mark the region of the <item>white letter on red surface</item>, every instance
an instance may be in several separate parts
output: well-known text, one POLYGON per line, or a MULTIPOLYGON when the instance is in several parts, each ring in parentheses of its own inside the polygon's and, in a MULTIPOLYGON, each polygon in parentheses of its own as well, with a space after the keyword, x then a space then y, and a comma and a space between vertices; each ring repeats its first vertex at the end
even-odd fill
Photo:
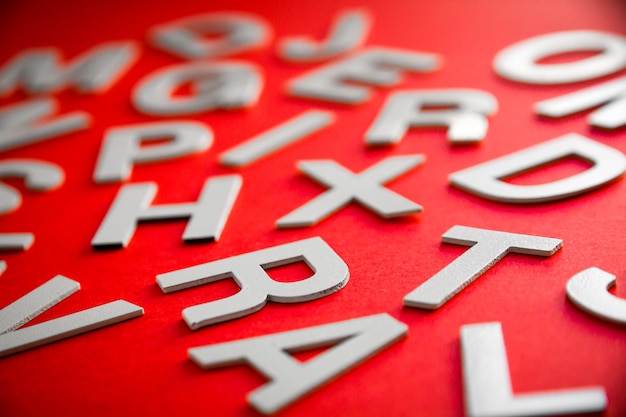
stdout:
POLYGON ((608 289, 615 285, 616 277, 598 268, 592 267, 580 272, 569 279, 566 285, 567 297, 578 307, 591 314, 602 319, 622 325, 626 325, 626 300, 619 298, 608 292, 608 289))
POLYGON ((606 391, 601 387, 592 387, 514 395, 511 383, 507 357, 500 322, 461 326, 461 343, 464 386, 467 415, 471 417, 503 417, 538 416, 600 412, 607 407, 606 391))
POLYGON ((357 175, 331 160, 307 161, 299 162, 298 166, 300 170, 322 184, 332 188, 328 191, 288 214, 279 219, 276 224, 278 228, 304 227, 313 225, 351 202, 355 201, 372 210, 385 218, 393 218, 417 213, 421 211, 421 206, 386 188, 382 184, 392 180, 421 164, 425 158, 421 155, 409 155, 405 156, 388 157, 357 175))
POLYGON ((133 102, 137 110, 149 115, 158 116, 164 116, 192 114, 219 109, 229 109, 253 106, 259 97, 263 83, 262 76, 256 67, 242 61, 221 61, 219 62, 196 62, 171 66, 154 72, 141 81, 133 92, 133 102), (178 97, 173 95, 176 89, 188 83, 192 83, 192 94, 178 97))
POLYGON ((531 38, 512 45, 501 51, 494 59, 494 69, 502 77, 516 81, 533 84, 564 84, 588 80, 607 75, 620 70, 626 66, 626 38, 618 35, 596 31, 584 30, 551 33, 531 38), (537 64, 538 60, 551 56, 570 52, 587 51, 600 51, 600 53, 591 57, 573 62, 554 64, 537 64))
POLYGON ((151 202, 157 191, 157 186, 153 183, 129 184, 121 188, 92 241, 92 246, 103 248, 113 248, 126 247, 131 239, 139 221, 168 219, 190 217, 183 235, 184 241, 217 241, 219 238, 242 183, 241 177, 237 175, 226 175, 207 179, 203 187, 198 201, 194 203, 182 203, 165 205, 151 206, 151 202))
POLYGON ((454 143, 476 142, 482 140, 486 134, 488 126, 487 116, 496 113, 498 106, 497 99, 489 93, 480 90, 458 89, 448 89, 446 90, 430 90, 400 91, 391 93, 374 123, 366 133, 366 143, 370 145, 393 144, 399 143, 409 128, 416 126, 444 126, 448 128, 448 138, 454 143), (423 110, 428 106, 452 106, 452 109, 440 110, 423 110))
POLYGON ((316 237, 260 250, 158 275, 156 280, 163 292, 168 293, 233 277, 241 289, 238 293, 225 299, 210 302, 186 308, 183 312, 183 317, 191 329, 197 329, 201 327, 251 314, 261 309, 267 300, 283 303, 293 303, 314 300, 336 292, 345 286, 349 278, 348 266, 322 238, 316 237), (301 281, 284 283, 275 281, 265 272, 266 268, 289 264, 302 260, 315 272, 312 276, 301 281))
POLYGON ((454 173, 449 176, 451 184, 463 190, 484 198, 504 202, 522 204, 555 201, 581 194, 600 187, 622 175, 626 169, 626 157, 620 151, 577 134, 572 133, 454 173), (583 172, 560 180, 538 185, 514 185, 500 179, 514 175, 571 156, 576 156, 591 161, 594 165, 583 172))
POLYGON ((239 12, 218 12, 208 14, 189 17, 157 26, 150 31, 150 40, 153 45, 177 56, 187 59, 213 58, 240 53, 262 47, 268 43, 271 37, 271 30, 268 24, 258 16, 239 12))
POLYGON ((508 253, 517 253, 541 256, 550 256, 562 247, 562 240, 550 238, 504 232, 461 226, 454 226, 442 235, 442 242, 468 246, 472 246, 466 252, 403 298, 405 306, 434 310, 440 307, 499 261, 508 253))
POLYGON ((313 110, 309 110, 254 137, 226 151, 219 156, 219 160, 222 165, 234 167, 244 167, 272 153, 330 125, 334 120, 334 114, 327 111, 313 110))
POLYGON ((297 36, 286 38, 279 44, 278 53, 284 60, 295 62, 316 62, 326 60, 332 58, 359 47, 366 39, 371 26, 372 17, 368 12, 362 9, 348 9, 339 13, 334 19, 328 37, 322 42, 316 42, 305 36, 297 36))
MULTIPOLYGON (((58 165, 43 161, 26 159, 9 159, 0 161, 0 178, 5 177, 17 177, 24 178, 27 189, 39 191, 48 191, 58 188, 63 182, 65 177, 64 172, 58 165)), ((0 215, 17 209, 20 205, 22 200, 20 193, 7 185, 0 183, 0 215)))
POLYGON ((51 116, 56 110, 57 102, 51 98, 34 99, 4 107, 0 111, 0 151, 2 151, 58 136, 75 131, 87 128, 91 121, 89 114, 81 111, 76 111, 53 118, 44 122, 42 118, 51 116))
POLYGON ((134 163, 154 162, 178 157, 204 151, 210 147, 213 141, 213 134, 209 127, 201 123, 190 121, 166 121, 111 128, 106 131, 104 139, 94 174, 94 181, 100 183, 126 180, 130 177, 134 163), (141 147, 142 142, 147 142, 151 140, 160 140, 166 138, 170 141, 147 147, 141 147))
POLYGON ((626 125, 626 78, 622 77, 615 80, 554 98, 542 101, 535 104, 535 112, 540 115, 557 118, 568 116, 573 114, 605 104, 601 108, 594 111, 589 115, 588 123, 593 126, 608 129, 614 129, 626 125))
POLYGON ((370 48, 356 53, 336 63, 332 63, 289 82, 288 89, 289 93, 294 96, 337 102, 347 104, 361 104, 369 99, 370 94, 367 88, 343 83, 343 81, 355 81, 378 86, 392 86, 398 84, 401 80, 401 69, 416 72, 429 72, 437 69, 438 61, 436 55, 385 48, 370 48))
POLYGON ((21 83, 26 91, 30 93, 45 93, 58 91, 73 83, 79 91, 86 93, 102 92, 109 88, 134 62, 137 58, 139 53, 139 47, 137 43, 132 41, 104 43, 93 48, 64 67, 59 51, 53 48, 29 49, 20 53, 3 67, 0 71, 0 95, 6 95, 12 93, 21 83))
POLYGON ((143 308, 123 300, 118 300, 21 329, 20 327, 80 289, 79 283, 63 276, 58 275, 14 302, 0 311, 0 357, 19 352, 107 326, 143 315, 143 308))
MULTIPOLYGON (((0 233, 0 250, 4 251, 5 250, 25 250, 29 249, 32 245, 34 241, 34 235, 31 233, 0 233)), ((6 270, 7 266, 5 261, 0 260, 0 275, 6 270)))
POLYGON ((191 359, 205 369, 240 363, 248 363, 269 378, 270 382, 249 394, 247 399, 260 413, 273 414, 322 384, 355 366, 396 342, 407 334, 407 326, 386 314, 379 314, 345 321, 280 333, 202 347, 193 348, 188 351, 191 359), (286 352, 325 346, 334 346, 303 364, 286 352))

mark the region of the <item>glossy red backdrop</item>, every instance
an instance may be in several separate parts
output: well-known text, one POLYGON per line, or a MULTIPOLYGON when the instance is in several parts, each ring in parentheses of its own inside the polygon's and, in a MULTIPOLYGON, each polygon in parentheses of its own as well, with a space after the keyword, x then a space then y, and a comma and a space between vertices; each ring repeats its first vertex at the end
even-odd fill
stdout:
MULTIPOLYGON (((577 272, 594 265, 618 276, 614 294, 626 299, 623 256, 626 185, 622 179, 590 193, 559 202, 525 206, 486 201, 449 186, 448 174, 574 131, 626 153, 625 130, 603 131, 589 127, 583 114, 559 120, 540 119, 531 112, 533 103, 623 75, 617 74, 582 83, 557 86, 524 85, 501 79, 492 69, 492 59, 503 48, 530 37, 563 30, 594 29, 626 36, 623 4, 618 1, 514 1, 364 2, 374 21, 366 44, 439 54, 442 66, 430 74, 407 74, 401 84, 391 89, 374 88, 372 99, 363 105, 347 106, 287 96, 285 83, 319 64, 296 65, 283 62, 276 54, 277 40, 299 33, 322 39, 335 13, 355 5, 345 0, 277 3, 254 1, 100 2, 58 1, 7 1, 0 6, 0 64, 26 48, 55 46, 69 59, 100 43, 115 40, 136 40, 142 48, 137 62, 104 94, 81 94, 69 88, 55 94, 61 114, 80 109, 93 115, 92 125, 86 130, 3 152, 0 158, 35 158, 60 165, 67 176, 60 189, 42 193, 27 190, 20 179, 2 179, 21 191, 24 200, 18 210, 0 217, 0 232, 33 232, 36 243, 27 251, 1 253, 9 268, 0 277, 0 306, 5 306, 59 273, 80 282, 82 289, 35 320, 39 322, 121 298, 144 307, 144 317, 0 359, 0 414, 7 416, 66 415, 207 415, 252 416, 258 413, 245 402, 246 394, 266 381, 251 367, 236 366, 204 371, 186 357, 189 348, 387 312, 409 326, 408 337, 282 411, 283 416, 344 415, 387 415, 464 416, 459 330, 463 324, 501 321, 514 390, 519 393, 594 385, 604 386, 610 402, 603 416, 625 416, 626 329, 588 316, 565 298, 565 282, 577 272), (219 242, 188 245, 181 240, 185 220, 141 224, 126 249, 95 252, 90 243, 122 183, 95 184, 91 178, 106 128, 163 119, 139 113, 131 104, 131 90, 150 72, 184 61, 151 46, 146 38, 149 28, 178 18, 222 10, 246 11, 267 20, 274 34, 266 48, 236 56, 260 66, 265 82, 258 104, 247 110, 218 111, 177 118, 207 123, 216 135, 212 148, 200 154, 134 168, 130 183, 155 182, 159 188, 155 203, 194 201, 207 177, 237 172, 244 183, 219 242), (234 294, 237 285, 227 281, 164 295, 154 280, 157 274, 313 236, 320 236, 349 264, 351 281, 339 292, 315 301, 291 305, 271 303, 251 316, 191 331, 180 317, 183 308, 234 294), (298 160, 331 159, 358 173, 387 156, 425 154, 426 163, 389 184, 389 188, 425 207, 422 213, 399 220, 386 220, 354 203, 313 227, 277 231, 274 221, 323 192, 324 188, 295 170, 298 160), (396 147, 366 148, 363 137, 391 90, 436 88, 478 88, 497 96, 500 111, 490 118, 489 133, 480 145, 452 146, 441 129, 412 129, 396 147), (441 234, 455 224, 563 239, 563 250, 548 258, 511 254, 434 313, 401 306, 403 297, 465 251, 465 247, 441 243, 441 234), (244 169, 221 168, 216 159, 221 152, 310 108, 335 112, 334 125, 244 169)), ((531 184, 579 171, 585 167, 571 161, 515 180, 531 184)), ((0 99, 2 106, 28 97, 21 91, 0 99)), ((275 271, 279 280, 304 272, 296 268, 275 271)))

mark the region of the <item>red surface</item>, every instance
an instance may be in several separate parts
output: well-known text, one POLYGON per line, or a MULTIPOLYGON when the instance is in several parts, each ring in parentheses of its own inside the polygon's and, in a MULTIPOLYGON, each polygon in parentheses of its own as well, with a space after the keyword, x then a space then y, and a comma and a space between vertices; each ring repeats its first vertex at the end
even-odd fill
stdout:
MULTIPOLYGON (((79 415, 178 415, 258 415, 246 402, 244 395, 265 382, 251 367, 237 366, 204 371, 186 358, 188 348, 386 312, 410 326, 408 337, 281 412, 283 416, 386 415, 463 416, 459 329, 464 324, 497 321, 502 323, 514 390, 518 393, 601 384, 606 390, 610 404, 602 416, 626 416, 626 329, 587 316, 566 300, 565 283, 573 274, 594 265, 618 276, 614 294, 626 299, 625 265, 623 261, 626 184, 622 179, 591 193, 556 203, 522 206, 490 202, 449 187, 447 174, 573 131, 626 152, 624 129, 606 133, 589 127, 583 114, 556 121, 533 116, 532 103, 623 75, 623 71, 599 80, 555 87, 521 85, 501 79, 491 69, 492 58, 505 47, 532 36, 565 30, 592 29, 626 35, 623 4, 619 1, 508 1, 368 2, 375 22, 366 44, 440 54, 443 64, 439 71, 426 75, 408 75, 396 89, 477 88, 496 95, 501 109, 491 119, 487 138, 477 146, 450 146, 442 129, 413 129, 396 147, 366 149, 362 138, 391 89, 376 89, 370 102, 352 107, 288 97, 283 91, 287 81, 314 66, 285 64, 275 53, 276 40, 300 33, 323 38, 334 13, 353 5, 343 0, 306 2, 202 1, 182 0, 145 3, 57 1, 5 1, 0 7, 0 63, 29 47, 57 46, 69 59, 104 41, 137 40, 143 49, 137 62, 105 95, 82 95, 70 89, 55 94, 62 113, 83 109, 95 119, 88 130, 1 153, 0 158, 35 158, 59 164, 66 173, 65 183, 56 191, 41 193, 25 190, 20 180, 6 180, 20 189, 24 199, 21 208, 0 218, 1 232, 33 232, 37 239, 29 251, 0 254, 9 267, 0 278, 0 306, 5 306, 58 273, 79 281, 83 289, 38 318, 36 323, 120 298, 144 307, 144 317, 0 359, 0 416, 79 415), (131 91, 145 75, 181 60, 148 45, 146 35, 151 26, 195 14, 223 10, 249 11, 269 21, 275 36, 267 48, 238 56, 262 67, 266 85, 257 105, 247 110, 210 112, 185 118, 204 122, 214 130, 215 142, 206 153, 134 168, 130 183, 153 181, 160 187, 155 203, 194 201, 206 177, 235 172, 243 176, 243 186, 219 243, 188 245, 181 240, 184 220, 141 224, 127 249, 94 252, 90 243, 121 184, 97 185, 91 179, 105 128, 160 119, 137 113, 130 100, 131 91), (270 303, 254 315, 193 331, 181 320, 181 309, 235 293, 234 283, 224 282, 164 295, 154 280, 156 274, 312 236, 321 236, 350 265, 350 283, 338 293, 316 301, 290 305, 270 303), (358 173, 389 155, 426 154, 426 163, 390 184, 389 188, 424 206, 423 214, 389 222, 354 203, 310 229, 276 230, 273 223, 280 217, 320 194, 323 188, 294 169, 297 160, 329 158, 358 173), (467 249, 441 243, 441 235, 455 224, 564 239, 564 248, 550 258, 511 254, 434 313, 402 307, 403 297, 467 249), (240 171, 218 166, 218 153, 312 107, 337 114, 335 125, 240 171)), ((555 167, 551 175, 565 175, 582 168, 573 162, 555 167)), ((26 98, 23 92, 0 99, 0 106, 26 98)), ((531 181, 541 181, 543 174, 535 173, 531 181)))

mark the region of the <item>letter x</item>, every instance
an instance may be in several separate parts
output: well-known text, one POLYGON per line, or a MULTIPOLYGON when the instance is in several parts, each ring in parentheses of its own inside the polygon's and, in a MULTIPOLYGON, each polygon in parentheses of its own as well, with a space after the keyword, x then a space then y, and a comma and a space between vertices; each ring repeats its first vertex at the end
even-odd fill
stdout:
POLYGON ((392 180, 421 164, 424 160, 423 155, 407 155, 387 158, 357 175, 332 160, 302 161, 297 165, 300 171, 324 185, 331 187, 328 191, 304 205, 279 219, 276 224, 278 228, 301 227, 311 226, 345 206, 354 200, 374 211, 384 218, 397 217, 417 213, 423 210, 421 206, 385 188, 382 184, 392 180))

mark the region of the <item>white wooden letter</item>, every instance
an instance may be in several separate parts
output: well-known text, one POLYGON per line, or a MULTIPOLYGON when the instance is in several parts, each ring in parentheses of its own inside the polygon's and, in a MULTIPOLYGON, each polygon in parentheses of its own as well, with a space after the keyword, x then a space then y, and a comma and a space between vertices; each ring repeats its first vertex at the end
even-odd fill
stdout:
POLYGON ((500 322, 469 325, 461 327, 461 339, 463 374, 466 408, 468 417, 525 417, 599 412, 605 409, 607 405, 606 393, 602 387, 595 386, 582 388, 515 395, 511 384, 507 357, 500 322))
POLYGON ((556 118, 564 117, 599 106, 603 106, 592 112, 588 118, 588 122, 591 126, 607 129, 615 129, 626 125, 626 77, 622 77, 617 79, 595 86, 554 98, 535 103, 535 112, 540 115, 556 118))
POLYGON ((152 116, 166 116, 194 114, 219 109, 229 109, 253 106, 258 99, 263 85, 263 79, 257 67, 242 61, 226 61, 210 62, 195 62, 171 66, 157 71, 145 77, 133 91, 133 102, 137 110, 152 116), (177 97, 172 94, 178 87, 188 83, 192 83, 192 93, 185 96, 177 97))
POLYGON ((357 175, 331 160, 307 161, 301 161, 298 165, 300 170, 322 184, 332 188, 328 191, 279 219, 276 224, 278 228, 304 227, 313 225, 332 214, 351 202, 355 201, 368 208, 385 218, 393 218, 421 212, 422 206, 386 188, 382 184, 392 180, 421 164, 424 160, 423 155, 405 155, 386 158, 357 175))
POLYGON ((555 201, 585 193, 600 187, 621 176, 626 169, 626 157, 620 151, 575 133, 571 133, 557 138, 451 174, 449 178, 452 185, 468 192, 484 198, 508 203, 527 204, 555 201), (516 185, 500 180, 504 178, 571 156, 578 156, 593 163, 592 167, 576 175, 548 183, 536 185, 516 185))
POLYGON ((80 289, 79 283, 63 276, 58 275, 11 304, 0 311, 0 357, 19 352, 107 326, 143 315, 143 308, 123 300, 111 302, 21 329, 20 327, 80 289))
POLYGON ((149 36, 151 42, 154 46, 184 59, 204 59, 222 57, 260 48, 267 44, 271 38, 271 30, 268 24, 258 16, 240 12, 219 12, 189 17, 157 26, 151 30, 149 36))
POLYGON ((279 44, 278 53, 284 60, 295 62, 316 62, 326 60, 332 58, 359 47, 366 39, 371 26, 372 17, 365 9, 348 9, 339 13, 333 20, 332 26, 327 38, 321 42, 317 42, 305 36, 297 36, 286 38, 279 44))
POLYGON ((616 277, 598 268, 592 267, 578 273, 569 279, 566 285, 566 289, 567 297, 576 305, 583 310, 601 319, 622 325, 626 325, 626 300, 618 298, 607 291, 616 284, 616 277))
POLYGON ((401 80, 401 69, 416 72, 430 72, 436 69, 438 65, 438 59, 436 55, 385 48, 371 47, 363 51, 357 52, 338 62, 329 64, 291 81, 288 86, 288 90, 291 95, 308 98, 337 102, 345 104, 362 104, 370 98, 369 88, 346 84, 342 81, 355 81, 377 86, 392 86, 398 84, 401 80))
POLYGON ((46 93, 58 91, 72 84, 80 91, 84 93, 104 92, 132 65, 139 55, 139 45, 133 41, 123 41, 106 43, 96 46, 67 65, 63 66, 60 52, 54 48, 27 49, 16 56, 0 69, 0 95, 9 95, 21 84, 28 93, 46 93))
POLYGON ((562 84, 588 80, 607 75, 620 70, 626 66, 626 38, 618 35, 596 31, 586 30, 578 30, 552 33, 530 38, 510 46, 498 53, 494 60, 494 69, 501 77, 520 82, 534 84, 562 84), (557 64, 537 64, 540 59, 563 53, 590 50, 601 52, 591 57, 573 62, 557 64))
POLYGON ((0 151, 6 150, 55 137, 87 128, 91 122, 90 114, 80 111, 76 111, 52 118, 50 117, 57 111, 57 102, 52 98, 40 98, 17 103, 0 109, 0 151), (43 118, 48 119, 43 122, 43 118))
POLYGON ((280 333, 190 349, 189 357, 200 366, 206 369, 240 363, 247 363, 269 378, 270 382, 248 394, 248 401, 254 408, 264 414, 273 414, 324 383, 356 366, 396 342, 407 334, 407 326, 386 314, 379 314, 335 323, 280 333), (326 346, 334 346, 303 364, 289 355, 289 351, 302 350, 326 346))
POLYGON ((454 226, 442 236, 442 242, 468 246, 472 246, 465 253, 403 298, 405 306, 434 310, 440 307, 503 258, 507 253, 518 253, 541 256, 550 256, 562 247, 562 240, 543 237, 482 229, 463 226, 454 226))
POLYGON ((283 303, 293 303, 314 300, 331 294, 341 289, 347 284, 349 277, 349 268, 330 246, 320 238, 316 237, 251 252, 163 274, 157 275, 157 281, 163 292, 168 293, 229 278, 233 278, 242 290, 227 298, 189 307, 183 310, 183 317, 191 329, 195 329, 212 324, 248 315, 261 309, 267 300, 283 303), (264 269, 292 263, 303 260, 314 272, 312 276, 296 282, 277 282, 270 278, 264 269))
POLYGON ((452 143, 468 143, 480 141, 485 137, 488 127, 488 121, 486 116, 494 114, 498 107, 497 99, 489 93, 480 90, 460 89, 446 89, 444 90, 428 90, 400 91, 391 93, 374 123, 366 133, 365 137, 367 145, 379 145, 399 143, 409 128, 417 126, 444 126, 448 128, 447 136, 452 143), (454 109, 438 110, 423 110, 428 106, 452 106, 454 109))
MULTIPOLYGON (((45 161, 26 159, 7 159, 0 162, 0 178, 5 177, 19 177, 24 178, 26 187, 29 189, 39 191, 49 191, 58 188, 63 182, 65 178, 64 172, 60 166, 45 161)), ((10 186, 0 183, 0 215, 10 212, 18 208, 21 204, 22 199, 20 193, 10 186)))
POLYGON ((100 183, 122 181, 130 178, 134 163, 141 163, 165 160, 204 151, 210 147, 213 141, 213 134, 209 127, 201 123, 190 121, 166 121, 111 128, 106 131, 94 175, 94 181, 100 183), (164 138, 171 138, 168 142, 146 147, 141 146, 142 142, 164 138))
MULTIPOLYGON (((29 249, 32 245, 34 241, 34 235, 31 233, 0 233, 0 250, 4 251, 6 250, 10 251, 15 250, 25 250, 29 249)), ((6 262, 0 259, 0 275, 6 270, 7 266, 6 262)))
POLYGON ((122 186, 92 241, 92 246, 98 248, 118 248, 127 246, 133 235, 139 221, 168 219, 190 217, 183 236, 184 241, 214 241, 218 240, 240 189, 242 181, 239 175, 227 175, 209 178, 205 182, 198 201, 194 203, 181 203, 165 205, 152 206, 151 203, 157 191, 157 185, 153 183, 130 184, 122 186))

